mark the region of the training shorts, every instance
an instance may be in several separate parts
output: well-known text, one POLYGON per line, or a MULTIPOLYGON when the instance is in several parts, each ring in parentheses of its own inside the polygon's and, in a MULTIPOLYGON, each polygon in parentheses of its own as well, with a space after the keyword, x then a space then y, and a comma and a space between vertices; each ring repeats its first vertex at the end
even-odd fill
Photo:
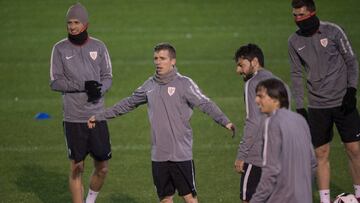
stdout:
POLYGON ((152 161, 152 171, 154 184, 156 188, 158 196, 160 200, 167 196, 173 196, 177 189, 179 196, 183 196, 187 195, 191 193, 194 197, 198 194, 196 193, 195 180, 195 174, 194 163, 192 159, 187 161, 176 162, 168 161, 162 162, 158 162, 152 161))
POLYGON ((315 148, 331 142, 333 135, 333 124, 335 124, 340 135, 342 142, 347 143, 356 141, 360 141, 360 120, 358 111, 356 110, 346 115, 344 113, 341 109, 341 107, 335 107, 333 108, 327 108, 323 109, 313 108, 308 108, 309 115, 308 116, 310 129, 312 138, 312 142, 315 148))
POLYGON ((96 161, 103 161, 111 159, 111 147, 108 128, 106 121, 97 121, 94 129, 88 129, 87 123, 83 123, 63 122, 64 129, 68 154, 69 159, 74 160, 76 163, 84 160, 89 153, 96 161))
POLYGON ((244 171, 241 176, 240 187, 240 198, 241 200, 249 202, 256 190, 257 186, 260 181, 262 169, 261 168, 251 164, 245 163, 244 164, 243 169, 245 170, 244 171))

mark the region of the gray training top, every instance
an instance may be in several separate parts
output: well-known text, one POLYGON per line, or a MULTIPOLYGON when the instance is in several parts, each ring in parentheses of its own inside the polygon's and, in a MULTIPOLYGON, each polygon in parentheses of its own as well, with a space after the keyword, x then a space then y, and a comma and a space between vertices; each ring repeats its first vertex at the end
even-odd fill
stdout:
POLYGON ((131 111, 140 105, 147 103, 148 111, 148 117, 151 125, 152 143, 151 156, 153 161, 181 161, 192 160, 192 143, 193 145, 192 130, 190 124, 190 119, 193 112, 193 107, 197 107, 203 112, 207 114, 222 126, 226 126, 230 121, 219 108, 219 107, 203 94, 195 83, 189 78, 176 73, 176 75, 172 81, 162 85, 156 82, 153 77, 149 78, 144 84, 134 91, 132 95, 122 100, 109 109, 108 107, 103 114, 97 115, 108 119, 127 113, 131 111))
POLYGON ((263 164, 261 177, 255 193, 249 203, 276 203, 274 202, 308 203, 312 203, 312 181, 315 174, 316 165, 316 161, 312 144, 309 128, 305 120, 302 116, 287 109, 282 108, 277 110, 267 117, 262 121, 261 132, 264 141, 263 152, 263 164))
POLYGON ((321 21, 319 31, 310 37, 299 36, 296 32, 290 36, 288 43, 288 49, 291 67, 291 71, 292 87, 296 105, 296 108, 304 108, 303 68, 303 66, 306 73, 308 95, 308 106, 314 108, 330 108, 340 106, 347 87, 352 87, 357 88, 358 82, 359 67, 358 62, 347 37, 343 30, 336 24, 321 21))
POLYGON ((245 82, 244 88, 244 92, 246 111, 246 117, 244 129, 244 133, 238 149, 237 160, 244 160, 244 162, 252 164, 261 167, 262 162, 262 158, 258 155, 261 154, 262 147, 262 143, 257 141, 258 140, 257 135, 258 135, 259 123, 260 117, 264 115, 261 113, 259 108, 255 102, 256 94, 256 86, 262 81, 274 77, 272 73, 265 69, 261 69, 256 72, 252 78, 245 82))
POLYGON ((52 50, 50 66, 50 86, 52 90, 62 92, 63 96, 63 107, 64 121, 71 122, 86 122, 93 115, 102 111, 104 107, 104 101, 103 97, 96 103, 91 103, 87 102, 88 97, 85 91, 84 83, 88 80, 94 80, 100 82, 102 85, 101 89, 102 95, 109 89, 112 83, 112 68, 110 58, 106 47, 103 42, 95 38, 89 37, 86 43, 81 46, 73 45, 68 39, 64 39, 55 44, 52 50))

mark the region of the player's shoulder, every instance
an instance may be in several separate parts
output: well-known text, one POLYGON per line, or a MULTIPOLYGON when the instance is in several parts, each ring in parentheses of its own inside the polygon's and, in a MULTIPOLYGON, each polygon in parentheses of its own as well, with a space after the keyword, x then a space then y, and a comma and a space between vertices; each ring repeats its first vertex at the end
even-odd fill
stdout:
POLYGON ((270 71, 265 69, 260 69, 262 70, 259 70, 249 82, 251 83, 255 83, 257 86, 257 82, 258 83, 262 81, 267 79, 274 78, 274 76, 270 71))
POLYGON ((55 43, 53 47, 56 48, 54 47, 59 48, 66 46, 67 46, 67 45, 69 42, 67 38, 63 38, 65 39, 62 39, 59 41, 55 43))
POLYGON ((286 124, 284 125, 289 125, 288 122, 291 122, 295 124, 296 125, 307 125, 307 124, 303 116, 298 113, 295 112, 285 108, 280 108, 277 112, 278 116, 282 119, 279 119, 281 123, 286 124), (287 122, 284 122, 285 121, 287 122))
POLYGON ((177 80, 182 83, 187 84, 194 83, 194 82, 190 77, 183 75, 178 72, 175 74, 177 74, 176 79, 177 80))
POLYGON ((339 35, 346 35, 343 28, 339 25, 331 22, 325 21, 321 21, 320 24, 320 28, 319 30, 329 37, 339 35))
POLYGON ((264 69, 259 70, 257 75, 259 76, 257 77, 268 78, 273 78, 274 76, 272 72, 268 70, 263 68, 264 69))
POLYGON ((90 36, 89 38, 89 42, 94 44, 98 46, 105 47, 105 43, 99 39, 98 39, 94 37, 90 36))
POLYGON ((154 80, 153 76, 151 76, 146 80, 145 80, 142 86, 153 86, 151 85, 155 84, 155 80, 154 80))
POLYGON ((299 31, 297 31, 293 33, 289 36, 288 41, 289 45, 290 44, 294 43, 294 41, 298 40, 299 36, 297 33, 299 31))
POLYGON ((337 24, 332 22, 326 21, 320 21, 320 27, 319 29, 331 30, 335 29, 336 30, 342 30, 342 28, 337 24))

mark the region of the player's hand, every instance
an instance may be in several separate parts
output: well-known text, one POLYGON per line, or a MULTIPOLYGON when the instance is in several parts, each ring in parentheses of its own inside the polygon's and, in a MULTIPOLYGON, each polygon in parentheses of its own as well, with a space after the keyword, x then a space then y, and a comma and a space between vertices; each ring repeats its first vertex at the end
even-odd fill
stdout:
POLYGON ((96 103, 97 100, 101 98, 101 88, 102 84, 96 81, 92 80, 88 81, 85 81, 85 90, 88 96, 88 102, 96 103))
POLYGON ((244 172, 243 168, 244 164, 244 161, 242 160, 236 160, 234 164, 235 170, 235 171, 239 173, 243 173, 244 172))
POLYGON ((344 113, 346 115, 352 112, 356 109, 356 89, 352 87, 348 87, 345 96, 343 97, 341 109, 344 113))
POLYGON ((95 122, 96 120, 94 115, 92 116, 88 119, 87 124, 89 129, 95 128, 95 122))
POLYGON ((226 126, 227 129, 232 131, 232 138, 234 138, 236 134, 236 126, 232 123, 228 123, 226 126))

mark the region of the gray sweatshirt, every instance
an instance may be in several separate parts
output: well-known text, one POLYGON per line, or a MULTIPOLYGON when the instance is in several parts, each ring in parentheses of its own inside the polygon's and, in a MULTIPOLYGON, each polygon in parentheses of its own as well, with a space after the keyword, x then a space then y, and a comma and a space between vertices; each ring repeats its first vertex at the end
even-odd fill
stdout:
POLYGON ((247 81, 244 86, 244 92, 246 112, 246 117, 244 129, 244 133, 239 146, 238 150, 237 159, 239 160, 243 160, 248 163, 261 167, 262 159, 260 155, 262 148, 261 138, 259 143, 257 142, 258 138, 258 134, 259 124, 260 119, 263 114, 261 113, 259 108, 255 102, 256 94, 256 86, 262 81, 274 77, 272 73, 265 69, 261 69, 256 72, 252 78, 247 81))
POLYGON ((132 95, 122 100, 110 108, 107 108, 105 112, 95 117, 104 117, 108 119, 128 113, 140 105, 147 103, 148 111, 148 116, 151 126, 152 143, 151 144, 151 153, 152 161, 181 161, 192 160, 192 144, 193 146, 192 130, 190 124, 190 119, 193 112, 193 107, 197 107, 203 112, 207 114, 215 120, 220 125, 225 126, 230 122, 218 106, 202 93, 197 85, 190 78, 180 75, 178 72, 172 81, 162 85, 156 82, 153 77, 149 78, 144 84, 134 91, 132 95))
POLYGON ((312 203, 312 182, 316 167, 316 161, 312 144, 309 128, 304 118, 298 114, 282 108, 277 110, 262 121, 261 133, 263 137, 263 163, 261 179, 255 193, 252 197, 250 203, 272 203, 277 202, 308 203, 312 203))
POLYGON ((83 46, 78 46, 71 43, 68 39, 64 39, 55 44, 52 50, 50 65, 50 86, 52 90, 62 92, 63 96, 63 107, 64 121, 71 122, 87 122, 90 116, 102 111, 104 107, 104 102, 103 97, 96 103, 91 103, 87 102, 88 97, 85 91, 84 83, 88 80, 95 80, 102 83, 101 90, 103 94, 109 89, 112 83, 112 68, 110 58, 106 47, 104 43, 95 38, 89 37, 88 41, 83 46))
POLYGON ((306 75, 308 94, 308 106, 314 108, 330 108, 340 106, 347 87, 352 87, 357 88, 358 82, 359 67, 358 62, 347 37, 343 30, 336 24, 321 21, 319 31, 310 37, 301 36, 296 33, 292 34, 288 41, 288 49, 291 67, 291 76, 293 93, 295 100, 296 108, 304 108, 303 71, 306 75))

